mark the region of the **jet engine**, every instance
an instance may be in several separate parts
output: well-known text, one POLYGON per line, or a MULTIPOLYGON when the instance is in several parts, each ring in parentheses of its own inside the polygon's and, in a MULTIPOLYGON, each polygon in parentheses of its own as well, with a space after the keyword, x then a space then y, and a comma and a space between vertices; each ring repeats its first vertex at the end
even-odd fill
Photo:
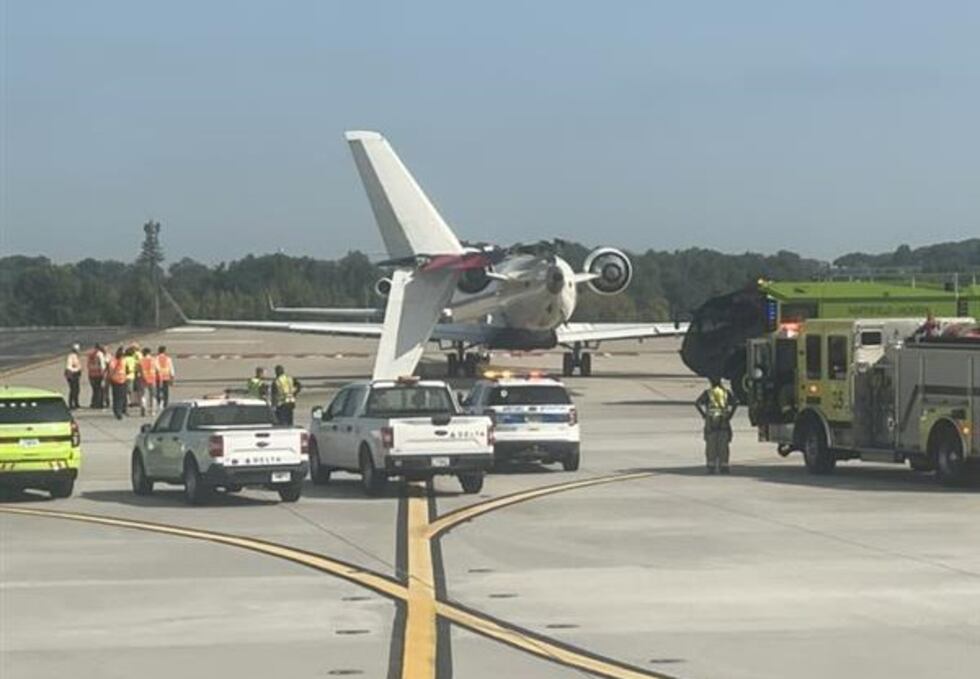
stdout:
POLYGON ((391 290, 392 283, 390 279, 386 277, 378 280, 374 286, 374 290, 377 295, 383 298, 387 298, 391 290))
POLYGON ((598 277, 588 281, 589 287, 597 293, 607 295, 616 294, 624 290, 629 284, 632 278, 633 272, 630 260, 624 253, 617 249, 608 247, 593 250, 586 258, 583 266, 585 273, 594 274, 598 277))
POLYGON ((460 292, 467 294, 475 294, 480 292, 487 288, 492 279, 487 274, 487 268, 472 268, 464 270, 458 280, 457 287, 460 292))

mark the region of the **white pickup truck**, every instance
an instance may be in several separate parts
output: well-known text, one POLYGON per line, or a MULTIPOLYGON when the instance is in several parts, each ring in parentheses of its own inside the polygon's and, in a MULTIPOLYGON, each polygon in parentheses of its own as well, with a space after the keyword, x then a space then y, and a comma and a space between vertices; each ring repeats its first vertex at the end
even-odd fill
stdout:
POLYGON ((408 479, 424 479, 439 475, 456 475, 465 493, 476 493, 482 489, 484 473, 491 466, 493 458, 493 426, 488 416, 462 416, 453 395, 446 382, 407 379, 352 383, 342 388, 327 408, 314 408, 312 414, 310 448, 311 477, 316 484, 328 483, 334 469, 360 472, 365 492, 374 496, 382 492, 389 477, 398 476, 408 479))
POLYGON ((273 412, 264 401, 252 399, 229 400, 216 399, 187 401, 172 404, 163 411, 153 425, 143 425, 136 439, 131 460, 132 490, 139 495, 151 494, 155 481, 184 485, 185 499, 191 504, 201 504, 207 501, 216 488, 223 488, 228 492, 238 492, 245 486, 258 486, 276 490, 283 502, 296 502, 301 495, 303 482, 308 472, 308 433, 301 428, 277 426, 273 412))

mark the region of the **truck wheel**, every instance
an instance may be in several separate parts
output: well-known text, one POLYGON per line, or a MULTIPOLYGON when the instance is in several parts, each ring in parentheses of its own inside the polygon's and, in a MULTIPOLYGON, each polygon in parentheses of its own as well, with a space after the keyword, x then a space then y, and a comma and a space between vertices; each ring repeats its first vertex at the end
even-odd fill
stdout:
POLYGON ((153 482, 147 477, 141 454, 138 450, 134 450, 132 454, 131 465, 131 478, 132 490, 136 495, 145 496, 153 493, 153 482))
POLYGON ((562 466, 565 472, 569 472, 578 471, 580 464, 580 448, 577 444, 568 449, 570 450, 562 460, 562 466))
POLYGON ((186 457, 184 464, 183 473, 184 493, 185 501, 191 505, 202 505, 208 500, 211 494, 211 489, 204 483, 195 460, 191 457, 186 457))
POLYGON ((958 435, 949 427, 935 434, 936 443, 931 447, 935 451, 937 479, 944 485, 949 486, 962 485, 966 478, 966 466, 963 454, 962 444, 958 435))
POLYGON ((836 463, 836 459, 828 447, 825 434, 819 424, 811 421, 806 425, 803 433, 802 446, 806 468, 812 474, 824 475, 832 472, 836 463))
POLYGON ((314 484, 319 485, 324 485, 329 483, 331 475, 331 468, 324 467, 321 462, 319 455, 318 445, 315 437, 311 437, 309 444, 310 472, 311 478, 314 484))
POLYGON ((464 493, 473 494, 480 492, 482 490, 484 482, 484 474, 482 472, 458 474, 459 481, 464 493))
POLYGON ((387 480, 386 474, 377 471, 374 465, 369 451, 363 448, 360 455, 360 470, 362 478, 362 485, 366 493, 371 496, 378 496, 384 491, 387 480))
POLYGON ((48 487, 49 492, 52 498, 59 499, 69 498, 73 494, 74 479, 70 477, 66 477, 64 478, 60 478, 52 482, 48 487))
POLYGON ((279 498, 282 502, 291 503, 298 501, 302 494, 302 482, 297 483, 292 483, 278 489, 279 498))

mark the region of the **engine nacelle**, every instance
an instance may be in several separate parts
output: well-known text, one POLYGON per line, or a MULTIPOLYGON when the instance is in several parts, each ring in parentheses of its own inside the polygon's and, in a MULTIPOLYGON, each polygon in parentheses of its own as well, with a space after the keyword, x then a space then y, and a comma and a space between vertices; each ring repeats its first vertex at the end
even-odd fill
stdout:
POLYGON ((616 294, 623 291, 630 283, 633 273, 632 265, 628 257, 620 250, 609 247, 593 250, 584 261, 584 273, 597 274, 596 278, 588 282, 589 287, 597 293, 607 295, 616 294))
POLYGON ((387 298, 390 293, 392 285, 391 279, 386 277, 378 280, 374 286, 374 290, 377 295, 383 298, 387 298))
POLYGON ((472 268, 464 271, 459 278, 457 286, 460 292, 467 294, 475 294, 480 292, 488 287, 492 279, 488 276, 486 268, 472 268))

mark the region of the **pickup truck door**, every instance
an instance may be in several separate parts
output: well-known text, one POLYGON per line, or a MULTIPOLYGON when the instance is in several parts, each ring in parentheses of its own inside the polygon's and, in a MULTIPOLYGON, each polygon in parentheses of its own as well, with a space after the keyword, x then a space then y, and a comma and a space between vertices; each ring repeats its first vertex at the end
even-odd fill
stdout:
POLYGON ((174 413, 175 408, 167 408, 160 414, 148 433, 144 435, 143 451, 147 474, 151 476, 169 475, 164 466, 164 448, 166 440, 170 436, 168 432, 169 424, 174 413))
POLYGON ((345 467, 355 469, 359 466, 358 454, 359 450, 359 444, 362 440, 359 415, 363 405, 367 391, 367 387, 359 386, 352 388, 340 415, 336 420, 338 427, 337 433, 338 451, 345 467))
POLYGON ((188 407, 176 407, 164 433, 164 439, 162 449, 163 454, 162 459, 163 468, 162 474, 169 477, 179 478, 183 471, 183 460, 185 452, 185 446, 181 436, 181 432, 187 419, 188 407))
POLYGON ((332 467, 347 467, 343 460, 342 453, 343 446, 340 426, 344 407, 352 392, 352 388, 345 388, 338 392, 331 403, 325 410, 317 426, 315 433, 321 464, 332 467))

